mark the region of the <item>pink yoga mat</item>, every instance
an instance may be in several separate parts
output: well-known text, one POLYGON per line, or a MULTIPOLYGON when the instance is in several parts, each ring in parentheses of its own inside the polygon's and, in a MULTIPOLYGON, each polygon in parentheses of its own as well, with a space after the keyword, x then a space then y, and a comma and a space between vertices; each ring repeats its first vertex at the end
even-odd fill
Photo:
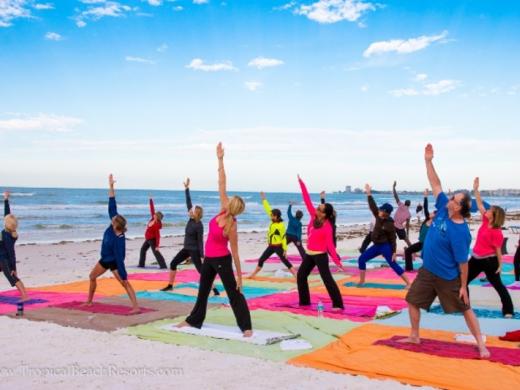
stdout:
POLYGON ((84 302, 75 301, 54 305, 50 306, 50 307, 66 309, 77 310, 94 313, 120 315, 124 316, 140 314, 145 313, 157 311, 154 309, 144 308, 140 308, 141 312, 136 314, 130 313, 132 308, 128 306, 118 305, 112 304, 108 304, 96 302, 91 306, 84 306, 84 302))
MULTIPOLYGON (((299 254, 292 254, 287 256, 288 260, 293 264, 297 264, 302 262, 302 260, 299 254)), ((281 261, 278 256, 273 256, 268 259, 267 259, 265 263, 274 264, 282 264, 281 261)), ((245 262, 250 263, 256 263, 258 262, 258 258, 254 259, 249 259, 245 260, 245 262)), ((356 257, 350 256, 342 256, 341 259, 344 260, 349 260, 354 258, 356 257)))
MULTIPOLYGON (((32 299, 38 299, 45 300, 45 302, 31 304, 29 305, 24 305, 24 311, 38 309, 38 308, 47 307, 51 305, 78 300, 84 300, 88 297, 86 293, 65 293, 42 291, 32 290, 28 290, 28 296, 32 299)), ((0 307, 0 314, 5 314, 17 312, 17 305, 2 305, 0 307)), ((6 291, 0 293, 4 296, 19 297, 19 292, 16 290, 6 291)))
MULTIPOLYGON (((393 336, 392 338, 377 341, 373 344, 380 345, 384 345, 398 349, 427 354, 442 357, 461 359, 480 359, 476 345, 471 345, 460 343, 441 341, 429 339, 421 339, 421 345, 397 342, 404 337, 400 336, 393 336)), ((489 361, 515 366, 520 366, 520 352, 517 348, 487 347, 491 354, 489 361)))
POLYGON ((513 263, 514 261, 514 256, 512 255, 503 255, 502 258, 503 262, 506 263, 513 263))

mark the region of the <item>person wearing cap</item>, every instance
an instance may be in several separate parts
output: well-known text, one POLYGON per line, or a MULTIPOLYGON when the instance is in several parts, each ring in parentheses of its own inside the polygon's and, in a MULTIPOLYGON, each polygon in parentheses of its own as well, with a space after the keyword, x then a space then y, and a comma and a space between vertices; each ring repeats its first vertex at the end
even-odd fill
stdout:
POLYGON ((384 203, 379 208, 371 194, 371 188, 369 184, 365 184, 365 191, 367 195, 369 207, 375 219, 375 222, 371 237, 373 245, 367 248, 361 255, 358 260, 358 266, 360 273, 358 286, 362 286, 365 282, 366 270, 366 263, 377 256, 382 255, 393 270, 406 283, 407 289, 410 285, 410 282, 403 270, 396 261, 396 232, 394 222, 391 216, 394 207, 388 203, 384 203))
POLYGON ((438 298, 443 311, 447 314, 461 312, 469 329, 477 342, 480 358, 488 358, 490 354, 486 347, 481 333, 478 319, 471 307, 467 288, 469 251, 472 238, 468 225, 465 219, 470 216, 471 198, 468 192, 457 192, 449 198, 443 191, 440 180, 433 165, 434 152, 432 145, 427 144, 424 155, 427 175, 433 194, 436 199, 435 207, 437 211, 435 216, 426 236, 422 252, 423 264, 405 298, 408 304, 411 327, 410 336, 400 340, 401 342, 417 344, 421 343, 419 334, 421 313, 419 309, 429 310, 434 300, 438 298))
MULTIPOLYGON (((185 229, 185 235, 183 247, 172 260, 170 264, 169 284, 160 291, 172 291, 175 279, 178 265, 189 258, 190 258, 195 267, 200 274, 202 267, 202 260, 204 257, 204 243, 203 239, 204 235, 204 228, 202 223, 203 209, 200 205, 193 206, 190 194, 189 185, 190 187, 190 180, 188 177, 184 183, 185 191, 186 204, 189 215, 189 220, 185 229)), ((219 295, 219 291, 213 286, 213 291, 215 295, 219 295)))

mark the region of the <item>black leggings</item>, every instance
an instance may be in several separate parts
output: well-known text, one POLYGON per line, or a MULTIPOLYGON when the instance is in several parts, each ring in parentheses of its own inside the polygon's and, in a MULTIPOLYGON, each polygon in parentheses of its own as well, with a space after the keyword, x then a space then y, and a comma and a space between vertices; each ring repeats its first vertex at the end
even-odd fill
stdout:
POLYGON ((290 243, 294 243, 295 247, 296 246, 299 253, 302 259, 302 261, 305 256, 305 251, 302 244, 301 240, 297 240, 299 239, 295 236, 291 235, 286 235, 286 239, 288 246, 290 243))
POLYGON ((177 266, 190 257, 200 275, 202 267, 200 252, 197 250, 190 250, 183 248, 176 255, 173 259, 170 264, 170 269, 174 271, 177 270, 177 266))
POLYGON ((192 326, 197 328, 201 328, 205 319, 207 307, 208 299, 214 281, 217 274, 219 275, 225 289, 239 328, 243 331, 252 329, 250 313, 246 300, 243 294, 237 290, 237 285, 232 266, 232 257, 229 255, 223 257, 205 258, 202 267, 197 300, 191 314, 186 318, 186 322, 192 326))
POLYGON ((468 272, 468 278, 467 282, 468 284, 478 276, 481 272, 485 273, 487 279, 498 293, 502 303, 502 311, 503 315, 514 313, 513 303, 512 302, 511 297, 507 289, 503 284, 500 275, 496 273, 498 266, 498 258, 495 256, 478 259, 471 257, 468 264, 469 269, 468 272))
POLYGON ((161 269, 163 269, 167 268, 165 260, 161 253, 156 248, 156 242, 155 238, 150 240, 145 240, 145 241, 142 246, 140 252, 139 267, 143 267, 145 266, 146 254, 149 248, 151 248, 154 255, 161 269))
POLYGON ((276 253, 284 265, 289 269, 293 267, 292 265, 285 256, 283 248, 280 246, 268 246, 261 256, 258 260, 258 267, 262 268, 266 260, 274 253, 276 253))
POLYGON ((372 232, 369 232, 365 237, 362 243, 360 249, 359 247, 359 252, 361 253, 365 252, 368 247, 372 241, 371 234, 372 236, 372 232))
POLYGON ((19 280, 16 276, 11 273, 14 270, 10 267, 8 259, 4 258, 0 258, 0 267, 1 271, 2 271, 12 287, 16 286, 15 285, 19 280))
POLYGON ((297 282, 299 297, 299 305, 311 305, 308 282, 307 278, 315 266, 317 266, 321 277, 325 285, 333 304, 333 308, 344 308, 342 297, 339 289, 331 273, 329 266, 329 261, 327 252, 322 254, 312 255, 306 254, 298 271, 297 276, 297 282))
POLYGON ((519 241, 519 245, 515 253, 514 258, 514 267, 515 281, 520 281, 520 243, 519 241))
POLYGON ((405 254, 405 270, 408 271, 412 271, 413 269, 413 258, 412 254, 419 252, 423 247, 423 243, 419 241, 406 248, 404 252, 405 254))

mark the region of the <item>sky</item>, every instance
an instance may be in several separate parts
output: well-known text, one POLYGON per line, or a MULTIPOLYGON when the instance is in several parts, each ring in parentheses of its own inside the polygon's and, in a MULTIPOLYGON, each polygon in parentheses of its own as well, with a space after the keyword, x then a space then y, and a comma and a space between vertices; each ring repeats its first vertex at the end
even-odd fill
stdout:
POLYGON ((215 145, 221 140, 225 146, 228 187, 235 190, 298 191, 296 175, 301 174, 312 190, 341 190, 346 185, 361 187, 367 182, 380 189, 389 189, 396 179, 400 188, 420 190, 427 186, 423 156, 424 147, 429 141, 435 146, 435 165, 445 188, 469 188, 475 176, 479 176, 482 188, 520 188, 520 76, 520 2, 503 0, 487 1, 425 0, 421 1, 319 0, 292 1, 282 0, 119 0, 0 0, 0 148, 4 163, 0 164, 0 186, 69 187, 105 187, 107 173, 113 172, 122 188, 181 189, 183 178, 190 176, 193 189, 214 190, 217 184, 215 145))

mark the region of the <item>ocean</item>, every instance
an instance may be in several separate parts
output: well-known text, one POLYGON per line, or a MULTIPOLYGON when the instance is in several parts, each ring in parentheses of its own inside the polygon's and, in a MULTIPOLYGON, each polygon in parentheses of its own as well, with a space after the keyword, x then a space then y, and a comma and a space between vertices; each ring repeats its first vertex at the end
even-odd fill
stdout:
MULTIPOLYGON (((107 210, 108 194, 107 189, 19 188, 11 187, 11 210, 19 219, 19 243, 52 243, 64 241, 82 241, 102 238, 104 230, 110 223, 107 210)), ((162 235, 182 235, 188 218, 184 191, 148 190, 116 190, 119 213, 126 217, 129 223, 127 238, 143 237, 146 224, 150 217, 148 203, 148 196, 153 195, 157 210, 164 213, 162 235)), ((361 194, 336 193, 327 195, 327 201, 333 204, 337 211, 337 225, 350 225, 370 222, 371 217, 365 195, 361 194)), ((230 194, 242 196, 246 203, 246 211, 238 217, 240 231, 265 231, 269 222, 261 204, 259 192, 230 192, 230 194)), ((219 212, 220 208, 218 192, 212 191, 191 191, 192 201, 204 208, 204 221, 206 230, 210 219, 219 212)), ((281 208, 285 221, 289 201, 298 202, 293 208, 293 213, 300 208, 305 214, 303 221, 307 224, 308 216, 299 193, 268 193, 267 196, 272 208, 281 208)), ((492 197, 485 200, 492 204, 497 204, 509 210, 520 210, 520 197, 492 197)), ((412 203, 411 210, 414 219, 416 205, 422 202, 423 198, 419 195, 401 196, 402 200, 410 199, 412 203)), ((374 194, 377 203, 389 202, 396 205, 391 194, 374 194)), ((311 194, 314 203, 319 204, 319 194, 311 194)), ((430 197, 430 209, 434 199, 430 197)))

